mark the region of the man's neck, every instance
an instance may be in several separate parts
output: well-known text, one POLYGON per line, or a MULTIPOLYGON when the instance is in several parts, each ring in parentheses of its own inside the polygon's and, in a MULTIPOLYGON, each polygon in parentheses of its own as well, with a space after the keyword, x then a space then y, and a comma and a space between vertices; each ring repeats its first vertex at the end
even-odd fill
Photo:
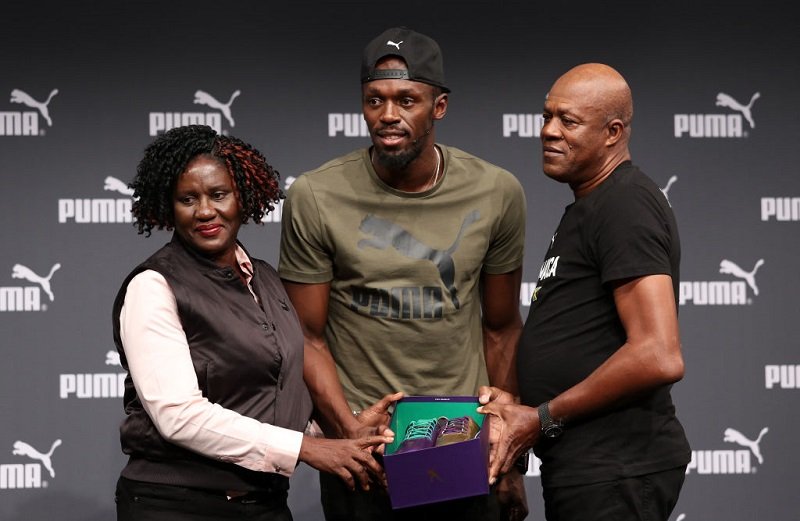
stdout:
POLYGON ((609 157, 596 174, 589 179, 573 186, 571 185, 575 199, 583 198, 590 193, 606 180, 616 169, 620 164, 631 159, 630 152, 624 151, 626 153, 609 157))
POLYGON ((395 189, 406 192, 422 192, 433 188, 443 176, 445 165, 442 151, 431 141, 431 145, 424 150, 420 155, 403 168, 392 168, 382 163, 374 148, 370 148, 369 155, 373 168, 380 179, 385 183, 395 189))

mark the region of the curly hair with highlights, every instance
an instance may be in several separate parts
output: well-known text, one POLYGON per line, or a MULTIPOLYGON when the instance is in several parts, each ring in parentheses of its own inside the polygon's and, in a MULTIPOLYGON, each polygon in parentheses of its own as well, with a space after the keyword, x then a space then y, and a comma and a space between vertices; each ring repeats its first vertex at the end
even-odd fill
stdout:
POLYGON ((265 157, 252 146, 234 137, 217 134, 212 128, 202 125, 190 125, 175 128, 156 138, 145 150, 144 156, 138 165, 136 176, 129 186, 134 190, 132 209, 134 224, 140 234, 150 235, 153 228, 172 230, 174 226, 173 197, 178 178, 184 172, 191 161, 198 156, 211 156, 219 160, 226 168, 232 180, 243 223, 253 221, 259 223, 285 196, 279 185, 280 173, 267 163, 265 157))

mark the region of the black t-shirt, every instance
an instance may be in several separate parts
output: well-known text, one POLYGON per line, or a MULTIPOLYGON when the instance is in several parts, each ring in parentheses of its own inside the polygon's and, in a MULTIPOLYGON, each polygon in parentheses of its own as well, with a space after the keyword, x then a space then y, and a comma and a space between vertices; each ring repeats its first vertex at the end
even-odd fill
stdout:
MULTIPOLYGON (((669 204, 657 185, 629 162, 624 162, 594 190, 567 207, 546 253, 520 342, 517 366, 522 403, 534 407, 556 396, 584 379, 626 342, 626 335, 617 313, 609 283, 616 280, 659 274, 671 275, 677 302, 680 248, 676 222, 669 204)), ((689 463, 690 453, 683 429, 676 417, 670 394, 670 387, 666 385, 621 408, 604 415, 568 425, 563 435, 555 440, 543 440, 533 449, 542 463, 542 480, 544 486, 565 486, 592 483, 669 469, 689 463)))

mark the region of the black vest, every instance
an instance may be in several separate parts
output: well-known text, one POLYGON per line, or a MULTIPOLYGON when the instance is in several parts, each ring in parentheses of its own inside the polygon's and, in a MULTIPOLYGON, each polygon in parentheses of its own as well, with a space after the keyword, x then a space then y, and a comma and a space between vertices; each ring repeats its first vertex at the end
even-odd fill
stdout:
MULTIPOLYGON (((154 270, 164 276, 176 298, 179 318, 186 335, 201 393, 211 402, 262 422, 299 431, 304 430, 311 412, 311 399, 303 380, 303 334, 295 311, 274 269, 263 261, 251 257, 254 273, 251 284, 262 306, 255 302, 251 293, 230 267, 222 268, 193 252, 174 235, 171 241, 132 271, 123 283, 113 306, 114 339, 124 370, 129 370, 120 335, 120 314, 130 279, 144 270, 154 270)), ((205 457, 171 443, 161 436, 142 406, 129 373, 125 381, 124 405, 126 416, 120 427, 122 449, 131 459, 121 475, 136 480, 216 489, 257 490, 263 487, 270 474, 248 470, 240 466, 205 457)))

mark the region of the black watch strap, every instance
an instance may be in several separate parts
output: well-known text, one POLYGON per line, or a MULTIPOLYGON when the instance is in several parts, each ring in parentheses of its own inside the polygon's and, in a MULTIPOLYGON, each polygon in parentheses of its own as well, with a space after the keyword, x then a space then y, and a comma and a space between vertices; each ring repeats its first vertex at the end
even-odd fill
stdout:
POLYGON ((561 422, 554 420, 550 414, 549 407, 549 402, 543 402, 538 408, 538 414, 540 422, 540 428, 542 433, 549 438, 555 438, 563 434, 564 426, 561 422))

